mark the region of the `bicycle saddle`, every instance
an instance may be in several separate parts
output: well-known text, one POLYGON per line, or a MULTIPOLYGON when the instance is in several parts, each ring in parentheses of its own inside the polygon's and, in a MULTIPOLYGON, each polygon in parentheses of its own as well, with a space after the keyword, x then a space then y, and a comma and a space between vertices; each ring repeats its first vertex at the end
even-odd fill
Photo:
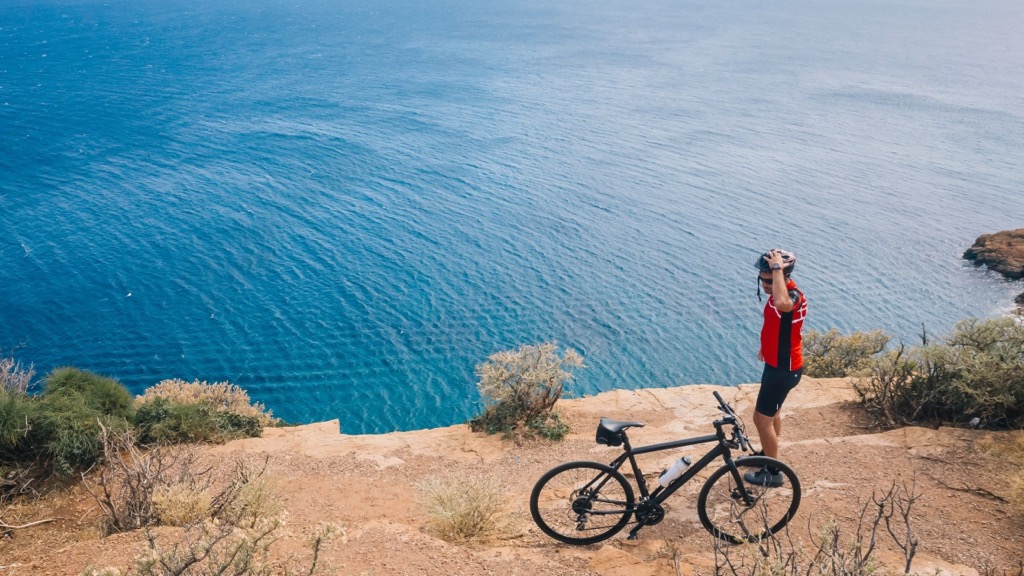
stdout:
POLYGON ((607 418, 601 418, 597 429, 596 438, 596 443, 612 446, 620 446, 622 443, 621 433, 627 428, 632 427, 644 427, 645 423, 632 421, 619 421, 607 418))

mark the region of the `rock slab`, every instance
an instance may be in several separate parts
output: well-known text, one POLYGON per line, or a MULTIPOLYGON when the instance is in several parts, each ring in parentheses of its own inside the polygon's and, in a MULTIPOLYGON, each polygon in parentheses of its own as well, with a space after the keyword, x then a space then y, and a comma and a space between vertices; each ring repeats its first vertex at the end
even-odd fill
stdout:
MULTIPOLYGON (((964 252, 963 258, 972 261, 977 265, 985 265, 990 269, 1001 274, 1006 278, 1014 280, 1024 279, 1024 228, 1005 231, 979 236, 973 245, 964 252)), ((1018 313, 1024 315, 1024 292, 1015 297, 1015 302, 1018 306, 1018 313)))
POLYGON ((965 251, 963 257, 979 265, 984 264, 990 269, 999 273, 1009 279, 1024 279, 1024 228, 1013 230, 1003 231, 992 234, 984 234, 978 237, 972 246, 965 251))

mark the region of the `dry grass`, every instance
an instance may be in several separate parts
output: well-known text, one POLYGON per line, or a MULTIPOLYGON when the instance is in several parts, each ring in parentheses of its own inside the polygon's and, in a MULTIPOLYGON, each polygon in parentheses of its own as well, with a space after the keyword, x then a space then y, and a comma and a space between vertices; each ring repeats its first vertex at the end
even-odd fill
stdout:
POLYGON ((266 518, 272 518, 281 517, 284 512, 283 506, 278 496, 278 491, 276 483, 266 471, 266 461, 261 466, 250 460, 237 460, 233 475, 229 479, 230 484, 239 487, 228 508, 229 515, 233 518, 236 524, 250 528, 255 526, 266 518))
POLYGON ((418 485, 428 518, 426 528, 429 533, 449 542, 464 542, 470 540, 485 540, 499 535, 508 527, 504 491, 496 481, 478 475, 464 478, 434 478, 418 485))
POLYGON ((203 521, 209 518, 213 497, 209 488, 196 486, 188 483, 177 483, 169 485, 160 486, 155 489, 152 497, 155 512, 160 524, 170 526, 189 526, 203 521))
POLYGON ((15 393, 26 394, 31 381, 35 374, 34 366, 24 367, 18 362, 11 358, 0 358, 0 391, 3 391, 15 393))
POLYGON ((208 404, 218 411, 258 418, 262 426, 272 426, 278 423, 278 419, 274 418, 269 410, 260 403, 253 403, 244 389, 228 382, 209 383, 197 380, 190 383, 179 379, 167 379, 149 388, 140 396, 136 397, 136 406, 160 398, 179 404, 208 404))
POLYGON ((124 573, 119 569, 115 567, 107 567, 98 569, 90 567, 83 571, 82 576, 123 576, 124 573))

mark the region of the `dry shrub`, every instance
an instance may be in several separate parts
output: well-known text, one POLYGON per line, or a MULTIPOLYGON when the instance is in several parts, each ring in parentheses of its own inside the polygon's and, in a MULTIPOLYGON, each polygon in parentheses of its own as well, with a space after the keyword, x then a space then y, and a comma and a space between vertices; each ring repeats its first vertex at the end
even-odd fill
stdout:
POLYGON ((179 541, 164 547, 154 533, 147 531, 147 550, 135 558, 133 568, 138 574, 146 576, 226 574, 258 574, 258 568, 269 563, 270 547, 278 538, 277 534, 282 525, 281 518, 270 518, 249 529, 240 529, 229 524, 209 521, 187 528, 179 541))
POLYGON ((426 509, 428 518, 426 527, 428 532, 448 542, 463 542, 469 540, 490 538, 499 535, 506 527, 506 506, 503 489, 496 481, 477 475, 463 478, 433 478, 418 485, 422 502, 426 509))
POLYGON ((136 407, 160 398, 167 400, 171 403, 189 405, 206 404, 218 411, 259 419, 262 426, 273 426, 279 422, 265 406, 260 403, 253 403, 244 389, 228 382, 209 383, 197 380, 190 383, 179 379, 164 380, 149 388, 140 396, 136 398, 136 407))
POLYGON ((0 392, 5 392, 21 394, 26 394, 32 379, 35 374, 34 366, 24 367, 18 362, 11 358, 0 358, 0 392))
POLYGON ((497 352, 475 368, 479 379, 477 386, 486 406, 484 412, 469 423, 474 431, 484 431, 490 434, 499 433, 518 439, 537 436, 560 441, 568 432, 568 428, 553 411, 554 405, 561 397, 565 387, 573 378, 573 369, 584 367, 581 355, 569 348, 560 357, 554 342, 522 346, 516 350, 497 352))
POLYGON ((889 351, 873 362, 868 376, 854 380, 854 388, 867 412, 879 426, 887 428, 897 427, 914 422, 922 416, 922 409, 932 401, 936 389, 927 385, 928 375, 927 364, 922 364, 917 351, 902 344, 897 349, 889 351))
POLYGON ((138 448, 131 431, 112 432, 103 427, 101 437, 104 453, 104 464, 93 476, 82 474, 85 488, 94 497, 103 515, 103 533, 107 534, 162 524, 188 526, 211 520, 232 526, 254 526, 265 519, 279 514, 280 508, 267 473, 267 460, 259 462, 239 457, 227 473, 210 467, 200 468, 194 451, 184 446, 159 446, 146 450, 138 448))
POLYGON ((131 530, 158 523, 158 517, 154 503, 154 494, 160 487, 172 484, 177 475, 194 476, 190 469, 194 460, 193 452, 182 449, 156 448, 145 452, 136 446, 134 435, 130 430, 118 432, 109 430, 101 424, 100 438, 103 451, 102 465, 92 479, 86 472, 82 472, 83 485, 96 501, 102 513, 104 535, 131 530))
POLYGON ((869 414, 883 427, 895 427, 924 421, 978 425, 989 428, 1015 428, 1024 425, 1024 321, 1007 318, 985 320, 971 319, 958 323, 952 334, 939 343, 929 343, 926 335, 922 336, 923 344, 918 347, 900 346, 872 362, 870 375, 857 381, 855 388, 869 414))
POLYGON ((317 574, 323 542, 340 535, 344 539, 344 527, 323 523, 310 539, 311 560, 299 569, 291 556, 280 562, 272 558, 271 547, 278 539, 284 523, 284 513, 267 470, 267 461, 239 459, 226 471, 209 468, 197 471, 192 452, 181 448, 158 447, 144 453, 126 436, 108 436, 105 440, 116 463, 100 473, 94 486, 86 485, 101 506, 108 528, 142 527, 146 530, 147 548, 126 568, 87 569, 82 573, 89 576, 208 576, 226 574, 266 576, 277 575, 317 574), (157 523, 183 527, 178 538, 166 538, 169 532, 153 533, 148 527, 157 523))
POLYGON ((714 576, 871 576, 879 571, 874 555, 879 536, 887 535, 904 556, 903 573, 909 574, 918 544, 911 522, 913 507, 921 496, 913 479, 909 484, 893 482, 887 490, 873 492, 871 500, 862 506, 858 522, 851 536, 832 518, 819 529, 809 534, 809 542, 797 541, 788 525, 781 533, 760 541, 736 546, 729 546, 717 539, 713 540, 715 560, 714 576))
POLYGON ((830 519, 810 536, 807 542, 794 538, 790 528, 786 528, 780 535, 758 543, 746 543, 730 547, 715 541, 716 575, 749 576, 871 576, 878 573, 878 567, 873 556, 874 540, 864 541, 860 529, 851 537, 834 519, 830 519))
POLYGON ((225 503, 224 510, 220 515, 228 517, 234 524, 249 528, 254 527, 267 518, 280 517, 284 511, 278 495, 276 484, 271 476, 266 473, 266 461, 259 463, 245 459, 235 461, 234 470, 229 479, 228 486, 232 487, 230 500, 225 503))
POLYGON ((123 570, 115 568, 94 569, 90 567, 83 571, 83 576, 216 576, 228 574, 242 576, 311 576, 321 573, 320 558, 321 549, 327 541, 337 538, 345 541, 345 528, 337 524, 321 524, 309 539, 310 558, 307 564, 300 566, 291 555, 281 562, 272 559, 271 546, 279 538, 283 520, 279 517, 262 519, 257 525, 246 528, 210 521, 188 527, 181 534, 179 539, 169 544, 163 544, 158 536, 147 530, 147 549, 133 559, 131 566, 123 570))
POLYGON ((847 335, 842 334, 834 328, 827 332, 809 331, 803 338, 804 362, 804 374, 810 377, 821 378, 844 377, 862 374, 868 369, 872 358, 884 350, 891 338, 888 334, 880 330, 869 332, 857 332, 847 335))

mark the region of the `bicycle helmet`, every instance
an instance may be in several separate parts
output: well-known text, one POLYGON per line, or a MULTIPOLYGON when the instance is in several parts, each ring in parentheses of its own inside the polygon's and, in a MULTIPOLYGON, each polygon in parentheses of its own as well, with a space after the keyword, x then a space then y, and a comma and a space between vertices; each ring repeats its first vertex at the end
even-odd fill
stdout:
POLYGON ((796 257, 794 253, 779 249, 772 249, 760 255, 753 265, 759 270, 759 277, 757 281, 757 295, 760 302, 761 300, 761 285, 760 274, 770 274, 772 271, 769 263, 770 253, 773 251, 779 252, 783 258, 782 268, 783 274, 787 279, 795 267, 796 257))
POLYGON ((796 257, 793 253, 776 248, 768 251, 759 256, 754 265, 762 273, 772 273, 769 262, 770 254, 773 250, 781 254, 783 261, 782 267, 784 275, 789 276, 795 267, 796 257))

